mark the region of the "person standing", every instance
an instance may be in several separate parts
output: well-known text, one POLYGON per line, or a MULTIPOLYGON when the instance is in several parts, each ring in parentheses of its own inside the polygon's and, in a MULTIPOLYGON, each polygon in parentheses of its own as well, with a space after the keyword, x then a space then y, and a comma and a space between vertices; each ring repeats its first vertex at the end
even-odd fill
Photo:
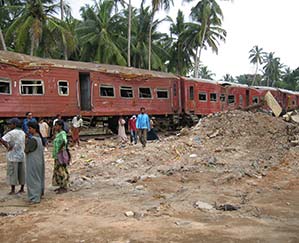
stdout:
POLYGON ((55 123, 55 129, 56 133, 55 138, 53 142, 53 149, 52 156, 54 159, 54 167, 52 181, 52 185, 54 186, 58 186, 59 188, 55 190, 58 194, 62 193, 67 192, 67 188, 69 181, 69 173, 66 164, 63 164, 59 163, 58 158, 58 154, 61 150, 66 149, 67 145, 67 135, 65 131, 63 129, 64 122, 61 120, 57 120, 55 123))
POLYGON ((73 145, 77 145, 76 144, 79 146, 80 141, 79 136, 80 130, 83 125, 83 121, 80 115, 76 115, 72 120, 72 127, 71 131, 72 135, 72 139, 73 145))
POLYGON ((21 128, 21 121, 17 118, 13 118, 8 121, 8 125, 11 130, 5 134, 1 139, 0 137, 0 142, 8 149, 7 156, 7 183, 11 186, 11 190, 9 196, 15 194, 15 189, 16 185, 22 185, 18 193, 24 193, 25 177, 25 155, 24 151, 25 147, 25 138, 26 136, 24 132, 21 128))
POLYGON ((122 116, 121 115, 118 121, 118 135, 122 143, 123 142, 127 142, 127 138, 125 130, 125 124, 126 122, 122 116))
POLYGON ((152 117, 150 120, 150 124, 151 128, 147 135, 147 140, 160 140, 156 133, 155 126, 155 117, 152 117))
POLYGON ((143 107, 140 108, 140 113, 137 118, 136 125, 136 126, 138 130, 138 134, 143 147, 147 146, 146 145, 147 139, 147 132, 150 131, 150 124, 149 117, 145 112, 145 108, 143 107))
POLYGON ((134 142, 134 144, 137 144, 137 134, 136 121, 136 117, 134 114, 129 120, 128 124, 128 128, 130 132, 130 139, 131 143, 134 142))
POLYGON ((31 112, 28 112, 24 115, 26 115, 26 117, 23 121, 22 128, 25 133, 27 137, 32 136, 29 133, 28 122, 37 122, 35 118, 34 119, 31 112))
POLYGON ((44 149, 44 145, 42 139, 41 133, 39 131, 39 124, 35 122, 29 122, 28 125, 31 138, 27 139, 25 147, 26 159, 26 178, 27 192, 28 198, 31 203, 39 203, 44 192, 45 182, 45 170, 44 149))
POLYGON ((42 137, 42 140, 45 147, 45 151, 47 151, 48 145, 48 141, 47 139, 49 135, 49 129, 50 129, 48 124, 47 123, 44 119, 41 119, 39 123, 39 130, 42 137))

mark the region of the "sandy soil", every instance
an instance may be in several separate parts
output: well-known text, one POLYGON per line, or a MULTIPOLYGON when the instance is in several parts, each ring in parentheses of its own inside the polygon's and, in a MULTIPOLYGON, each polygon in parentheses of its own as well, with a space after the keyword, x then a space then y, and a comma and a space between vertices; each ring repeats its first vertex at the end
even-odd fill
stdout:
POLYGON ((0 242, 109 242, 120 243, 155 242, 272 242, 299 242, 299 183, 298 170, 299 146, 290 146, 291 142, 297 135, 297 126, 262 113, 234 111, 215 115, 205 118, 193 129, 182 129, 178 136, 162 137, 160 141, 150 142, 144 150, 140 144, 121 146, 115 138, 98 141, 93 139, 82 143, 79 148, 72 148, 73 162, 70 167, 71 183, 69 192, 59 195, 55 194, 51 181, 53 162, 51 158, 51 151, 46 152, 46 195, 39 205, 29 205, 26 201, 26 195, 7 196, 9 189, 5 182, 6 165, 4 148, 0 147, 0 242), (225 203, 234 206, 239 210, 229 211, 220 210, 225 203))

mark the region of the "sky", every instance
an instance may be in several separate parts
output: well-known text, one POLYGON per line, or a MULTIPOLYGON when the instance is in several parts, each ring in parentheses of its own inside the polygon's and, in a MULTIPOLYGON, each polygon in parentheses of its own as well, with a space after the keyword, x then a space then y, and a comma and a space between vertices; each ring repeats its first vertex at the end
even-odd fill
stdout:
MULTIPOLYGON (((202 52, 201 60, 212 72, 216 74, 215 79, 221 79, 226 73, 235 76, 242 74, 254 74, 256 68, 249 62, 249 52, 253 46, 257 45, 267 53, 274 52, 276 57, 280 58, 282 63, 293 70, 299 67, 299 62, 297 56, 299 53, 299 33, 298 31, 299 17, 298 11, 299 7, 299 0, 233 0, 232 2, 228 1, 218 1, 222 9, 224 16, 223 27, 227 32, 226 42, 220 44, 218 55, 209 50, 202 52)), ((182 0, 173 0, 175 5, 167 14, 175 20, 178 9, 181 9, 184 13, 187 22, 189 16, 192 3, 182 3, 182 0)), ((92 4, 94 0, 66 0, 71 5, 73 17, 80 18, 79 8, 87 4, 92 4)), ((168 33, 168 24, 163 24, 159 30, 168 33)), ((141 0, 131 0, 133 6, 139 7, 141 0)), ((161 18, 166 15, 162 10, 157 16, 161 18)), ((195 0, 193 5, 199 1, 195 0)))

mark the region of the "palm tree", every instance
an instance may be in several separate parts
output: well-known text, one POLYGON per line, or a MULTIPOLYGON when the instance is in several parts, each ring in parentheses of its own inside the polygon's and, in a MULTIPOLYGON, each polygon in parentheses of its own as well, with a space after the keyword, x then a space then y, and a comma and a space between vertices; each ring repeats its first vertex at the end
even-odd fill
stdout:
POLYGON ((282 69, 284 66, 284 65, 280 63, 280 58, 276 57, 274 57, 274 52, 271 52, 266 56, 265 61, 265 66, 263 67, 264 73, 264 77, 268 86, 274 86, 276 81, 278 81, 281 79, 282 75, 282 69))
POLYGON ((32 55, 36 53, 42 53, 44 46, 40 47, 40 43, 49 43, 49 41, 45 40, 46 36, 52 40, 51 44, 55 43, 55 37, 51 36, 51 32, 56 31, 62 33, 63 26, 58 18, 55 17, 59 8, 59 4, 56 4, 54 0, 28 0, 25 5, 21 10, 19 15, 13 22, 7 30, 6 35, 7 41, 13 44, 16 51, 23 52, 27 53, 28 52, 32 55), (31 48, 28 50, 28 46, 31 48))
POLYGON ((199 72, 199 77, 203 79, 208 79, 212 80, 215 75, 212 71, 209 70, 207 66, 201 66, 199 72))
POLYGON ((110 0, 100 0, 91 7, 87 5, 85 7, 81 8, 83 21, 76 30, 81 44, 81 60, 88 61, 97 61, 101 63, 105 63, 122 65, 126 65, 125 53, 123 51, 128 40, 124 36, 126 35, 127 31, 121 23, 121 18, 119 14, 113 14, 114 1, 110 0))
POLYGON ((193 47, 195 51, 194 58, 195 62, 194 73, 194 77, 198 77, 198 72, 199 68, 201 51, 204 47, 206 50, 209 46, 211 48, 214 53, 218 54, 219 39, 220 40, 225 41, 226 31, 221 28, 222 27, 215 26, 211 26, 206 30, 204 43, 201 40, 202 36, 202 32, 201 31, 202 25, 199 23, 186 23, 185 27, 185 31, 182 33, 182 37, 184 40, 184 45, 187 46, 193 47))
POLYGON ((131 26, 132 18, 132 9, 131 0, 129 0, 128 9, 128 45, 127 60, 127 64, 129 68, 131 65, 131 28, 132 24, 131 26))
POLYGON ((197 48, 196 47, 195 66, 195 77, 198 77, 198 71, 201 55, 202 49, 209 46, 217 53, 218 50, 219 40, 225 41, 226 31, 221 28, 222 23, 223 15, 222 11, 216 0, 203 0, 198 2, 196 6, 191 9, 191 15, 192 19, 197 22, 188 24, 190 29, 193 33, 193 42, 197 48), (198 29, 196 32, 196 27, 198 29))
POLYGON ((258 70, 259 65, 260 65, 264 62, 264 58, 266 54, 263 50, 264 49, 260 48, 256 45, 250 50, 249 55, 250 63, 256 65, 256 68, 253 80, 251 86, 255 85, 256 77, 258 70))
POLYGON ((171 23, 170 28, 170 32, 171 36, 169 38, 166 48, 170 55, 168 67, 168 71, 181 75, 186 75, 192 67, 192 62, 191 57, 195 55, 192 46, 184 44, 183 34, 185 27, 184 17, 183 12, 179 10, 177 16, 175 23, 169 16, 169 20, 171 23))
MULTIPOLYGON (((148 69, 151 70, 151 65, 152 47, 152 30, 154 19, 154 17, 157 11, 161 10, 159 9, 169 10, 170 6, 170 4, 173 5, 173 0, 152 0, 152 10, 150 26, 149 30, 148 43, 148 69)), ((142 6, 144 1, 145 0, 142 0, 142 6)))
MULTIPOLYGON (((148 40, 149 28, 151 20, 151 14, 150 7, 144 8, 142 4, 140 10, 133 9, 132 14, 132 28, 131 51, 131 62, 132 66, 144 69, 148 67, 148 40)), ((152 69, 157 70, 165 70, 165 61, 169 59, 169 55, 165 46, 166 41, 167 43, 167 35, 161 33, 157 31, 159 24, 165 20, 155 20, 152 24, 152 69)), ((125 19, 123 23, 119 25, 124 26, 127 20, 125 19)))
POLYGON ((2 31, 1 26, 0 29, 0 45, 1 43, 0 48, 1 46, 3 50, 6 51, 7 49, 6 45, 2 31))
POLYGON ((233 82, 231 83, 235 82, 235 80, 232 75, 228 74, 225 74, 222 79, 224 80, 222 81, 231 82, 233 82))

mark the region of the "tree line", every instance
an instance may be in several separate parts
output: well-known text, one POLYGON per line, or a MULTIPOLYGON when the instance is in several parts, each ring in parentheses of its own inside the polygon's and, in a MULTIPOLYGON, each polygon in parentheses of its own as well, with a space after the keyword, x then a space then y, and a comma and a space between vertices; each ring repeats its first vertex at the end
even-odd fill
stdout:
MULTIPOLYGON (((158 12, 169 10, 174 4, 173 0, 152 0, 149 5, 145 5, 145 0, 140 0, 140 5, 137 9, 131 5, 131 0, 96 0, 90 5, 82 6, 80 10, 81 20, 76 19, 72 15, 70 6, 63 0, 0 0, 0 49, 18 52, 40 57, 111 64, 126 66, 132 66, 138 68, 170 72, 180 75, 213 79, 213 74, 201 61, 201 54, 203 49, 209 49, 217 54, 220 44, 226 40, 226 30, 222 28, 223 13, 216 0, 183 0, 187 2, 194 2, 190 12, 190 21, 186 23, 184 13, 179 10, 176 19, 168 17, 161 19, 156 17, 158 12), (157 29, 165 20, 170 23, 169 33, 162 33, 157 29)), ((252 84, 275 86, 297 90, 297 79, 299 71, 287 69, 283 70, 284 66, 272 52, 266 57, 262 50, 256 46, 250 52, 250 61, 258 67, 255 75, 241 75, 235 78, 228 74, 223 79, 228 81, 252 84), (258 73, 260 65, 264 65, 262 75, 258 73)))

